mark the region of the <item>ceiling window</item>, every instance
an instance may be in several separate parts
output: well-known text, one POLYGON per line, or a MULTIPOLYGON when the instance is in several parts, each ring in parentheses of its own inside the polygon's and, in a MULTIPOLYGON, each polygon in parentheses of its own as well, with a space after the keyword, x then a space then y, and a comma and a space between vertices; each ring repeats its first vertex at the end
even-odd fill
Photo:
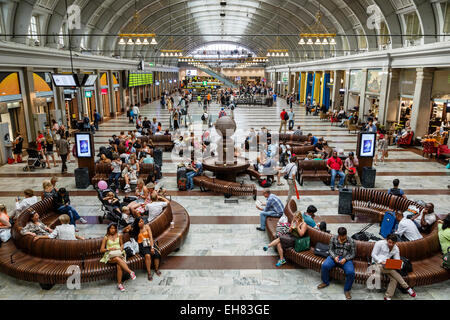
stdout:
POLYGON ((38 37, 39 32, 38 17, 36 16, 32 16, 31 19, 28 32, 28 38, 33 40, 35 41, 39 41, 39 35, 38 37))
POLYGON ((59 32, 58 40, 58 44, 62 47, 64 47, 65 43, 65 37, 64 35, 66 31, 66 23, 63 23, 59 32))
POLYGON ((404 15, 404 18, 406 30, 406 39, 409 40, 414 40, 418 39, 422 37, 422 32, 420 22, 418 17, 415 11, 404 15))
POLYGON ((378 38, 380 47, 381 46, 385 46, 389 44, 390 42, 389 30, 385 21, 381 21, 380 23, 379 36, 378 38))

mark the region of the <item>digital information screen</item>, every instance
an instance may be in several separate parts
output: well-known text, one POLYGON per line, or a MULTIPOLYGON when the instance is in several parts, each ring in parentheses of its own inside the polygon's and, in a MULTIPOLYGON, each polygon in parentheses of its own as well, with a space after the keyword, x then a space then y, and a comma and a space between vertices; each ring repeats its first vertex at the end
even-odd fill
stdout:
POLYGON ((90 158, 93 156, 91 148, 91 135, 87 133, 76 133, 75 138, 76 147, 77 155, 78 158, 90 158))
POLYGON ((128 87, 133 87, 146 85, 153 84, 153 73, 131 73, 131 71, 128 77, 128 87))
POLYGON ((88 75, 85 79, 83 85, 84 86, 88 87, 90 86, 94 86, 97 78, 97 75, 88 75))
POLYGON ((359 153, 359 157, 374 157, 375 153, 376 141, 376 133, 361 133, 361 140, 359 153))
POLYGON ((73 74, 52 74, 52 76, 55 86, 60 87, 75 87, 77 86, 77 82, 73 74))

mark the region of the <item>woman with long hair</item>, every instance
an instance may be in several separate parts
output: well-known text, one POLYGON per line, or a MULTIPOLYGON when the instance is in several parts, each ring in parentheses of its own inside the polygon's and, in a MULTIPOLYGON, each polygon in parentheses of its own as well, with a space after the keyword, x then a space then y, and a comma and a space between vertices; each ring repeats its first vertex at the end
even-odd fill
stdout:
POLYGON ((307 229, 307 225, 303 219, 302 213, 300 211, 296 212, 291 224, 289 225, 287 217, 283 214, 279 221, 277 225, 277 238, 273 241, 263 248, 265 252, 271 247, 277 246, 276 247, 280 257, 276 265, 278 267, 286 263, 286 261, 284 258, 284 250, 294 247, 296 239, 305 236, 307 229))
POLYGON ((438 233, 439 241, 441 246, 442 252, 444 255, 448 252, 448 248, 450 248, 450 212, 445 218, 444 220, 438 220, 438 233))
POLYGON ((152 257, 154 262, 155 272, 159 277, 160 275, 159 266, 161 257, 160 250, 153 238, 150 226, 143 221, 145 220, 141 217, 137 217, 134 221, 130 232, 130 236, 134 238, 137 242, 139 246, 139 251, 140 255, 144 257, 149 281, 152 281, 153 279, 151 272, 151 267, 152 257))
POLYGON ((136 280, 136 275, 128 266, 126 262, 126 255, 123 249, 123 241, 122 236, 118 234, 117 224, 113 223, 108 225, 106 234, 102 241, 100 252, 104 253, 104 255, 100 261, 100 262, 105 263, 116 264, 117 268, 117 277, 118 289, 123 293, 125 289, 122 283, 122 276, 123 272, 129 273, 132 280, 136 280))

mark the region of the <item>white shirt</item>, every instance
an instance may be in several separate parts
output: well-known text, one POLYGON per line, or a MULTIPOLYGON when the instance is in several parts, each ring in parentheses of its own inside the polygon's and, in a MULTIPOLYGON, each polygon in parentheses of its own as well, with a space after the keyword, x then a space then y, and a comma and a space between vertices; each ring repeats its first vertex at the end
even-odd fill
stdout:
POLYGON ((410 219, 406 218, 404 218, 399 222, 398 226, 398 230, 397 228, 396 234, 400 236, 404 235, 409 241, 412 241, 417 240, 423 238, 414 222, 410 219))
POLYGON ((152 202, 146 205, 146 210, 149 212, 148 221, 152 221, 153 220, 162 213, 163 209, 167 206, 167 203, 163 201, 161 202, 152 202))
POLYGON ((295 176, 297 172, 297 167, 295 163, 293 162, 291 162, 284 167, 281 172, 284 173, 289 174, 289 179, 292 180, 293 180, 292 178, 293 174, 295 176))
MULTIPOLYGON (((427 214, 424 219, 427 224, 429 225, 433 224, 436 220, 437 219, 435 214, 433 213, 429 214, 427 214)), ((420 224, 423 214, 423 210, 418 217, 414 220, 420 224)))
POLYGON ((51 238, 55 238, 61 240, 77 240, 75 236, 75 229, 74 225, 68 224, 63 224, 55 227, 54 231, 48 236, 51 238))
POLYGON ((139 107, 135 106, 134 105, 133 110, 134 115, 136 115, 140 114, 140 112, 139 107))
POLYGON ((375 244, 371 254, 372 258, 372 263, 380 263, 384 262, 388 259, 400 259, 400 254, 398 246, 396 244, 390 251, 387 242, 387 240, 380 240, 375 243, 375 244))
POLYGON ((38 200, 36 196, 31 196, 33 197, 25 198, 19 202, 16 202, 16 209, 19 213, 20 212, 25 209, 38 202, 38 200))

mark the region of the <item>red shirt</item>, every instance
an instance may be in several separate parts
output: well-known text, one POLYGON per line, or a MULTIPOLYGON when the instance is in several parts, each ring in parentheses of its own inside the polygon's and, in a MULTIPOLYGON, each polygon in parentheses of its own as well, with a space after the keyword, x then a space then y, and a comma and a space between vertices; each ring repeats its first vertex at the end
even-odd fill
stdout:
POLYGON ((40 141, 45 137, 43 136, 45 135, 41 134, 37 137, 36 141, 37 143, 37 151, 41 151, 42 147, 42 145, 40 141))
POLYGON ((338 156, 336 159, 333 157, 332 157, 327 160, 327 164, 331 169, 340 170, 342 165, 342 161, 338 156))
POLYGON ((281 120, 286 120, 284 119, 286 112, 286 111, 282 111, 280 115, 281 120))

